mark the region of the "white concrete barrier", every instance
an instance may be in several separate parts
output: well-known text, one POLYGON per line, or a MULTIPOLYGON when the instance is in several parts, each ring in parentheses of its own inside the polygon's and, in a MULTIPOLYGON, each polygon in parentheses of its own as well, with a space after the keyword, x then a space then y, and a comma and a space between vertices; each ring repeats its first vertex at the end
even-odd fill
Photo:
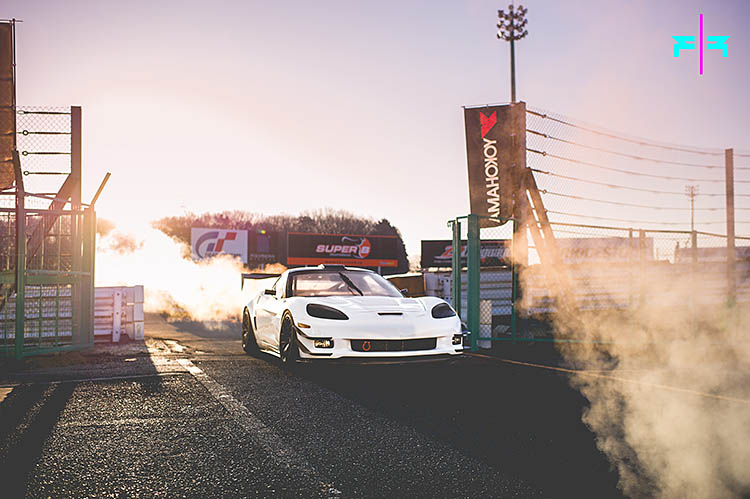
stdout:
POLYGON ((95 287, 95 293, 94 330, 95 340, 119 342, 122 334, 127 334, 131 340, 144 340, 144 313, 143 309, 144 295, 144 289, 141 285, 130 287, 95 287))

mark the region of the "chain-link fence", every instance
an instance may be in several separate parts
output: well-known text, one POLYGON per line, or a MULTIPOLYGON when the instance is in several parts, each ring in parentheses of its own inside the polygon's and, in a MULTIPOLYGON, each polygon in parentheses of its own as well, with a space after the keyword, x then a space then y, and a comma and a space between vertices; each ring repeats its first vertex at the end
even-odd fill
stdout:
MULTIPOLYGON (((554 222, 670 230, 695 230, 717 233, 726 231, 725 175, 726 155, 725 150, 677 145, 622 134, 551 112, 529 108, 526 115, 527 166, 532 170, 550 220, 554 222)), ((738 234, 750 234, 750 155, 734 151, 733 178, 735 221, 738 234)))
POLYGON ((470 215, 451 220, 455 244, 460 240, 461 250, 453 249, 466 255, 465 264, 454 265, 452 275, 452 302, 470 329, 472 347, 489 348, 492 341, 580 341, 554 330, 554 322, 563 305, 579 313, 610 312, 616 310, 637 312, 646 304, 659 304, 665 313, 700 314, 702 310, 717 309, 729 304, 750 305, 750 252, 740 245, 745 241, 750 248, 750 238, 737 238, 736 262, 729 262, 726 236, 695 231, 645 230, 565 223, 550 223, 554 237, 547 245, 554 244, 555 261, 545 261, 537 250, 531 230, 525 228, 514 233, 512 221, 499 225, 486 218, 470 215))
POLYGON ((71 180, 73 144, 76 139, 80 140, 80 128, 74 129, 71 109, 49 108, 22 108, 17 110, 17 130, 18 164, 22 180, 13 190, 0 193, 0 354, 20 356, 52 351, 93 346, 93 282, 95 239, 95 215, 92 209, 81 209, 78 205, 65 210, 67 202, 74 199, 78 185, 75 179, 71 180))

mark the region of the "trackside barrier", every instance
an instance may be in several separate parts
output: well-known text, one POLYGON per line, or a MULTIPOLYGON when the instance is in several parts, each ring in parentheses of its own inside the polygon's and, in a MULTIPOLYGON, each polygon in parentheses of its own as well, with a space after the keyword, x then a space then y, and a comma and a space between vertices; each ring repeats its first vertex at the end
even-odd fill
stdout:
POLYGON ((130 287, 95 287, 94 337, 96 341, 106 341, 119 342, 122 334, 127 334, 131 340, 144 340, 144 313, 143 309, 144 295, 144 289, 142 285, 130 287))

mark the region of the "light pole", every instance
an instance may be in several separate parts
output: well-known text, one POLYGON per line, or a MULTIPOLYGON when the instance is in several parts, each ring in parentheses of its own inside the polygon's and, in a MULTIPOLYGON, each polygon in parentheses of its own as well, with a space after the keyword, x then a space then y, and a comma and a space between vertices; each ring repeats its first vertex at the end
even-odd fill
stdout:
POLYGON ((515 63, 514 42, 523 38, 528 34, 528 30, 524 29, 527 23, 525 16, 527 12, 526 8, 520 5, 516 10, 512 3, 508 8, 508 12, 501 10, 498 11, 498 21, 497 25, 498 29, 497 38, 510 42, 511 91, 511 102, 516 103, 515 76, 515 63))

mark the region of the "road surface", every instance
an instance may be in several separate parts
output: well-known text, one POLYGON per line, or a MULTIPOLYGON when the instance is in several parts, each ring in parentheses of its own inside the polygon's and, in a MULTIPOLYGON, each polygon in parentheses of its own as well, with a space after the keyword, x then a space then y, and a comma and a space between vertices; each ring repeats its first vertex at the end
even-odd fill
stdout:
POLYGON ((4 497, 143 496, 240 497, 618 497, 617 477, 580 418, 586 401, 569 386, 564 373, 469 355, 453 365, 419 365, 399 367, 338 367, 305 369, 295 373, 283 372, 273 356, 248 356, 240 349, 238 324, 226 323, 212 330, 198 323, 168 323, 158 315, 147 316, 145 343, 98 347, 94 352, 68 354, 4 364, 0 373, 0 471, 4 497))

